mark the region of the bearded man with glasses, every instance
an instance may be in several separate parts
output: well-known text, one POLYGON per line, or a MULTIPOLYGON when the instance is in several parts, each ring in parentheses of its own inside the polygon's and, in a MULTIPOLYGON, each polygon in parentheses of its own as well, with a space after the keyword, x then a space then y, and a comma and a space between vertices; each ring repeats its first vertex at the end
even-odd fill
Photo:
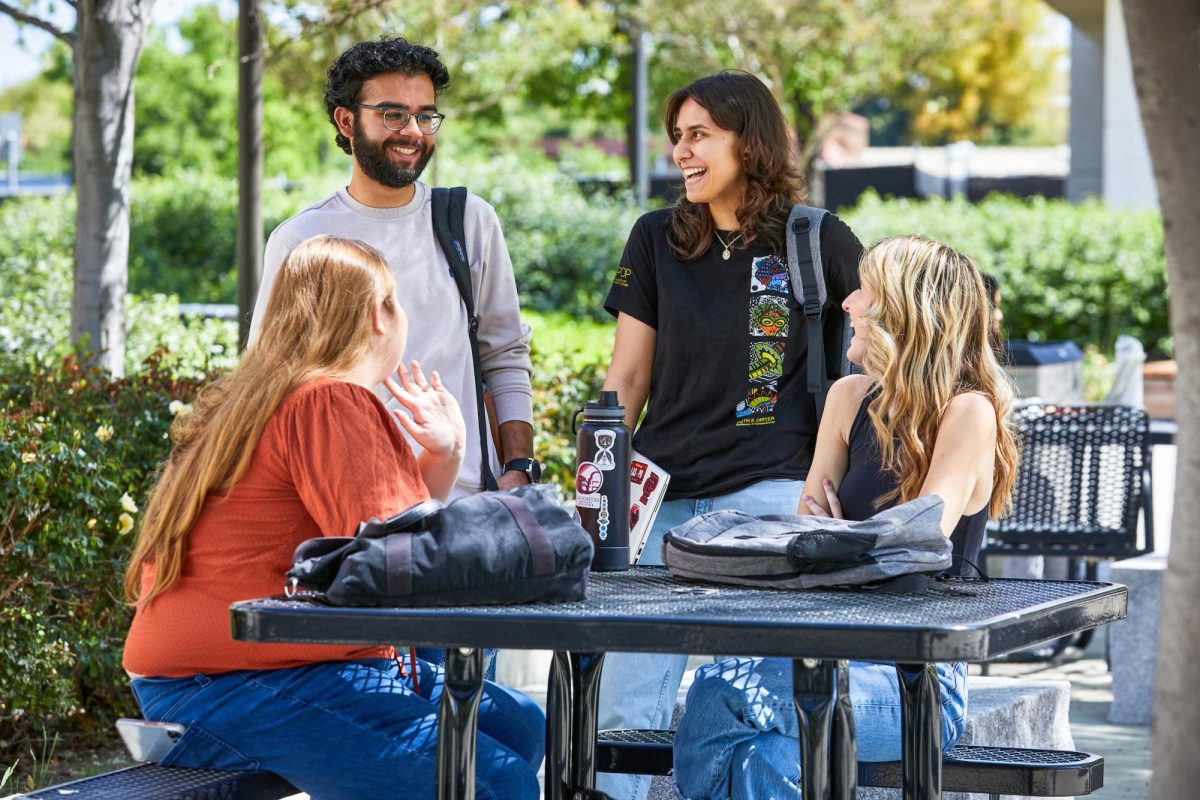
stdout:
MULTIPOLYGON (((293 248, 313 235, 328 234, 364 241, 383 253, 395 275, 399 301, 411 323, 405 358, 439 370, 442 382, 457 399, 467 423, 468 436, 461 471, 450 499, 484 490, 483 456, 486 452, 498 488, 515 488, 539 477, 541 467, 533 457, 531 371, 528 327, 522 324, 510 258, 495 210, 478 196, 468 193, 464 219, 466 253, 475 303, 482 379, 494 404, 493 430, 499 435, 479 432, 476 385, 464 303, 433 229, 431 188, 418 179, 434 154, 437 137, 446 116, 438 111, 437 98, 450 82, 448 72, 435 51, 398 37, 358 43, 341 54, 329 69, 323 100, 339 147, 353 158, 349 185, 281 224, 271 235, 265 249, 263 278, 257 299, 251 333, 253 343, 278 267, 293 248), (503 467, 496 453, 504 453, 503 467)), ((395 404, 388 393, 379 388, 380 399, 395 404)), ((421 446, 409 440, 418 456, 421 446)))

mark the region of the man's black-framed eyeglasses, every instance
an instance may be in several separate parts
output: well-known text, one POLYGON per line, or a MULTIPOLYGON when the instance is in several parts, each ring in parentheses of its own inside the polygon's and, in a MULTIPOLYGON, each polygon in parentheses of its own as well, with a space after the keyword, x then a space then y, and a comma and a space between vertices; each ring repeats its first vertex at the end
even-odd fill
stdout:
POLYGON ((420 112, 415 114, 407 109, 394 106, 360 104, 355 107, 381 112, 384 125, 388 130, 399 131, 406 127, 411 119, 415 116, 418 129, 423 133, 429 135, 436 133, 445 118, 444 114, 433 112, 420 112))

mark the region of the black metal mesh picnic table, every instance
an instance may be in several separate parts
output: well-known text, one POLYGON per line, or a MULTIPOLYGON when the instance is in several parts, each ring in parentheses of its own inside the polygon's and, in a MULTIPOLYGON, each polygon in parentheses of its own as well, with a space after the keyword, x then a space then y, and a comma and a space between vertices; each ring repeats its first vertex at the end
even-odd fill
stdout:
POLYGON ((929 591, 896 593, 855 590, 771 590, 689 583, 673 579, 663 568, 637 567, 622 573, 592 573, 585 601, 570 603, 430 608, 334 608, 313 597, 259 599, 237 603, 231 608, 234 639, 299 643, 406 644, 567 650, 589 652, 613 650, 880 659, 915 662, 985 660, 1053 638, 1120 619, 1125 615, 1126 588, 1099 582, 951 578, 933 582, 929 591))
POLYGON ((555 650, 548 691, 548 737, 545 800, 602 797, 593 790, 598 688, 605 651, 632 651, 779 656, 793 659, 793 691, 801 724, 800 759, 804 797, 853 798, 856 757, 845 660, 859 658, 896 662, 904 706, 902 780, 904 798, 940 798, 941 768, 939 687, 933 661, 983 660, 1124 617, 1128 590, 1110 583, 953 578, 913 583, 917 590, 770 590, 691 583, 675 579, 662 567, 637 567, 625 572, 591 574, 586 599, 572 603, 426 608, 352 608, 327 606, 318 596, 278 597, 236 603, 230 608, 234 639, 264 642, 363 644, 399 643, 447 647, 445 686, 439 715, 438 800, 471 800, 474 796, 473 714, 482 686, 482 647, 555 650))

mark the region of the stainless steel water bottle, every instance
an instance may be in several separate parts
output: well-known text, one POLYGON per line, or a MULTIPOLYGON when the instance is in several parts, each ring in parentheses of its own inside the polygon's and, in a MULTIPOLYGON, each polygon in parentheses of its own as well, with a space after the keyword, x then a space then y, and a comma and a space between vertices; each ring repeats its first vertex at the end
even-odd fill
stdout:
POLYGON ((592 569, 598 571, 615 571, 629 569, 630 454, 630 432, 624 421, 625 408, 619 403, 616 391, 601 391, 598 401, 589 401, 576 414, 583 413, 583 424, 577 428, 576 511, 580 523, 591 535, 595 548, 592 569))

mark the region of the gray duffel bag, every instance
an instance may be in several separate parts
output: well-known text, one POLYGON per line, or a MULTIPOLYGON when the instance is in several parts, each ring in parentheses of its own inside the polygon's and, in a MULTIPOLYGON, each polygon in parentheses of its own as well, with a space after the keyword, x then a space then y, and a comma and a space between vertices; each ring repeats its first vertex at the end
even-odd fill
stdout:
POLYGON ((820 587, 862 585, 887 581, 906 574, 939 574, 951 567, 952 543, 939 528, 944 502, 937 495, 927 495, 883 511, 864 521, 849 521, 813 516, 789 515, 755 516, 735 509, 704 514, 670 530, 663 539, 662 558, 673 576, 683 579, 767 588, 803 589, 820 587))

